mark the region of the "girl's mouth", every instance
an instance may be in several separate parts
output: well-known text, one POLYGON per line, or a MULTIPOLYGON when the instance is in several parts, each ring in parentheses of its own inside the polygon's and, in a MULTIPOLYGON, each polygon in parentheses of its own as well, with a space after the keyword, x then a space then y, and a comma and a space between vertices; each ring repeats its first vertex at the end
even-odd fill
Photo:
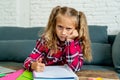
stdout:
POLYGON ((65 41, 66 39, 66 37, 60 36, 60 39, 61 41, 65 41))

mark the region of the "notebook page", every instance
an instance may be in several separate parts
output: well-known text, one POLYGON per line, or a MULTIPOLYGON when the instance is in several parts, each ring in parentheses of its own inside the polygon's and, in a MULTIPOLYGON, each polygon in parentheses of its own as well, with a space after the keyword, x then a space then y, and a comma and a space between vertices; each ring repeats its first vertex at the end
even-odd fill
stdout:
POLYGON ((15 72, 16 70, 8 68, 1 66, 0 67, 0 74, 6 73, 15 72))
POLYGON ((44 71, 42 72, 37 72, 33 71, 33 73, 34 77, 39 78, 39 77, 42 78, 67 78, 65 79, 70 78, 75 78, 76 76, 76 75, 72 73, 64 66, 46 66, 44 71))

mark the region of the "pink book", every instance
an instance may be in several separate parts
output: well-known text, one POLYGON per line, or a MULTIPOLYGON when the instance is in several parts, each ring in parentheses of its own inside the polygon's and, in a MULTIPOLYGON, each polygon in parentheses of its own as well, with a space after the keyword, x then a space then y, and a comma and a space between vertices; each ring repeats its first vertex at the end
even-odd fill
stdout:
POLYGON ((18 70, 12 73, 8 74, 5 76, 1 78, 0 79, 1 80, 16 80, 16 78, 20 76, 24 71, 24 69, 19 69, 21 70, 18 70))

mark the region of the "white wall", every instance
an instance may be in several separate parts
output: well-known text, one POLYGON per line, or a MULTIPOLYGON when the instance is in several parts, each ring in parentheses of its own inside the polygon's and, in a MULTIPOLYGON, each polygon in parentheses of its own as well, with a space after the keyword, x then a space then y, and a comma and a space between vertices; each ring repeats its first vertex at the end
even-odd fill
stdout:
POLYGON ((0 0, 0 26, 14 26, 27 27, 42 26, 46 26, 50 12, 52 9, 54 7, 58 5, 63 6, 67 6, 72 7, 80 11, 82 11, 86 14, 88 22, 88 25, 104 25, 108 26, 108 34, 118 34, 116 33, 120 32, 120 0, 0 0))
POLYGON ((16 16, 17 18, 16 9, 16 1, 14 0, 9 0, 11 1, 5 0, 0 0, 0 25, 16 25, 16 16))

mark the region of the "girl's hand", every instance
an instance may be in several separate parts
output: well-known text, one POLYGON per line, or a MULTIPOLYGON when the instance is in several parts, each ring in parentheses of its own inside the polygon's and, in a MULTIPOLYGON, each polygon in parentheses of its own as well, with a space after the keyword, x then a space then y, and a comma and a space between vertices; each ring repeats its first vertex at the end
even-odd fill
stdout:
POLYGON ((67 36, 67 39, 65 40, 69 41, 74 40, 77 36, 78 38, 78 32, 75 28, 75 30, 73 30, 71 34, 67 36))
POLYGON ((42 63, 42 58, 41 58, 37 60, 31 64, 31 69, 35 70, 37 72, 43 72, 45 67, 45 65, 46 64, 42 63))

